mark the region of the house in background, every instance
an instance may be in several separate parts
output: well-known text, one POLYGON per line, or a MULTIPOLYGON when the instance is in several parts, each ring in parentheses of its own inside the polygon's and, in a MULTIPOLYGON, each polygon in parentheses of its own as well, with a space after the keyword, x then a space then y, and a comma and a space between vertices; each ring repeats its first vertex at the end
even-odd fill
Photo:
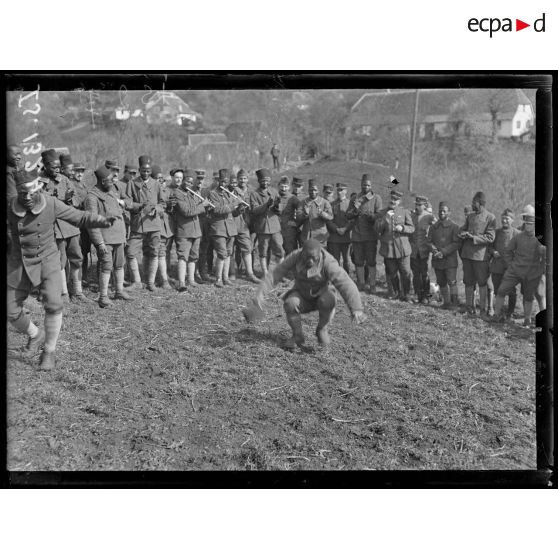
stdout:
POLYGON ((171 91, 162 90, 154 92, 145 104, 144 112, 148 123, 170 123, 182 126, 186 126, 196 124, 203 116, 194 110, 183 100, 171 91))
MULTIPOLYGON (((417 136, 425 140, 457 136, 486 136, 522 140, 528 139, 535 120, 533 105, 527 95, 520 89, 426 89, 419 92, 417 119, 417 136)), ((390 91, 365 93, 353 106, 347 124, 354 135, 364 137, 374 135, 382 129, 393 130, 404 130, 410 134, 415 104, 415 90, 394 90, 390 91)))

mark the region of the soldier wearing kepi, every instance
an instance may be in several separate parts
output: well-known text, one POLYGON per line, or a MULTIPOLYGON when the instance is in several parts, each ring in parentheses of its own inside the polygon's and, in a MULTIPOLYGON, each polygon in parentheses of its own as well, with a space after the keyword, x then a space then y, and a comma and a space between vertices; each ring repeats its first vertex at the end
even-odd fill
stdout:
MULTIPOLYGON (((199 250, 199 258, 197 268, 200 282, 205 283, 210 282, 210 277, 208 273, 209 269, 209 264, 212 260, 213 248, 213 244, 209 229, 210 217, 208 213, 198 215, 202 233, 199 250)), ((203 187, 203 183, 205 179, 205 170, 196 171, 197 181, 194 190, 208 200, 210 193, 213 189, 213 185, 207 187, 203 187)), ((218 188, 218 180, 217 185, 218 188)))
MULTIPOLYGON (((488 248, 490 259, 489 267, 495 293, 499 293, 498 292, 507 264, 504 258, 504 254, 511 240, 519 233, 518 229, 513 227, 514 214, 511 209, 505 209, 501 217, 502 227, 495 230, 495 240, 488 248)), ((515 308, 517 300, 517 288, 515 287, 510 292, 508 298, 508 305, 506 313, 506 317, 511 318, 515 308)))
POLYGON ((325 248, 327 244, 327 239, 329 235, 327 227, 327 222, 333 220, 333 214, 331 206, 329 202, 318 195, 318 189, 314 179, 309 179, 308 196, 304 199, 299 207, 297 214, 297 222, 301 227, 301 237, 303 240, 313 239, 319 242, 325 248))
POLYGON ((124 169, 124 173, 122 178, 122 182, 126 184, 130 181, 135 179, 137 175, 138 170, 136 165, 133 163, 126 163, 124 169))
POLYGON ((370 292, 374 295, 376 288, 376 265, 378 238, 378 234, 375 227, 375 223, 382 208, 382 201, 379 195, 373 193, 371 176, 363 173, 361 181, 361 192, 351 203, 347 212, 347 217, 354 222, 351 233, 351 239, 357 278, 357 284, 360 290, 365 290, 365 272, 364 265, 368 266, 368 279, 370 292))
POLYGON ((409 301, 411 278, 410 260, 411 248, 409 237, 414 231, 414 224, 409 210, 402 208, 400 204, 403 194, 396 190, 391 190, 388 207, 380 211, 376 221, 376 226, 380 243, 380 253, 384 258, 389 298, 398 298, 405 302, 409 301))
POLYGON ((523 226, 521 231, 511 239, 504 251, 504 256, 507 266, 498 290, 495 303, 495 312, 492 318, 495 321, 502 321, 505 296, 510 294, 520 282, 522 286, 524 311, 524 326, 530 326, 534 298, 538 286, 546 267, 546 248, 535 235, 535 214, 533 210, 527 213, 522 214, 523 226))
POLYGON ((118 217, 111 226, 100 231, 94 228, 88 229, 91 240, 96 249, 100 265, 99 274, 99 296, 98 303, 101 308, 106 308, 113 305, 108 296, 108 290, 111 273, 114 269, 115 283, 115 299, 130 300, 130 296, 124 291, 124 271, 125 257, 124 248, 126 236, 122 205, 113 187, 113 173, 104 166, 100 166, 95 172, 97 183, 87 195, 85 202, 85 209, 93 215, 101 215, 105 217, 110 215, 118 217))
MULTIPOLYGON (((172 214, 165 209, 161 216, 161 228, 160 233, 161 237, 158 254, 158 273, 160 277, 160 287, 164 289, 172 289, 168 279, 167 266, 167 259, 170 254, 172 247, 174 234, 172 220, 172 214)), ((152 165, 152 177, 159 182, 160 192, 162 202, 167 209, 167 203, 171 194, 171 190, 167 184, 161 169, 158 165, 152 165)))
POLYGON ((337 183, 337 198, 332 204, 333 220, 328 222, 327 225, 329 232, 329 236, 327 246, 328 251, 333 255, 341 266, 341 257, 343 260, 343 267, 348 274, 349 272, 349 252, 351 240, 350 234, 354 221, 349 220, 347 214, 350 205, 350 201, 347 196, 347 185, 343 183, 337 183))
POLYGON ((250 209, 250 213, 254 228, 257 235, 259 259, 263 275, 267 274, 267 258, 268 250, 271 249, 272 261, 274 263, 281 261, 284 255, 280 221, 278 216, 272 208, 276 202, 279 195, 277 191, 269 187, 271 182, 271 172, 267 169, 260 169, 256 171, 259 187, 256 191, 252 191, 249 196, 250 209))
POLYGON ((410 262, 413 276, 413 286, 418 303, 428 304, 430 295, 430 281, 428 273, 428 267, 430 256, 430 251, 427 242, 427 235, 430 227, 435 221, 434 216, 427 211, 428 199, 423 196, 417 196, 415 200, 415 211, 411 213, 415 229, 410 238, 411 247, 412 249, 410 262))
POLYGON ((54 234, 55 223, 62 220, 67 221, 78 227, 109 227, 115 220, 115 216, 103 217, 78 210, 49 195, 43 194, 37 174, 21 171, 16 174, 17 197, 12 199, 8 212, 8 228, 11 247, 8 259, 7 292, 7 317, 16 330, 29 336, 29 340, 24 354, 31 356, 44 344, 44 350, 41 356, 41 369, 52 370, 55 366, 55 350, 62 323, 63 302, 61 296, 62 288, 60 270, 60 259, 54 234), (36 327, 23 307, 23 303, 32 290, 38 287, 42 292, 45 311, 44 330, 36 327))
POLYGON ((426 240, 428 248, 432 254, 432 266, 435 272, 437 281, 443 298, 443 308, 449 308, 457 306, 458 302, 457 279, 457 271, 458 263, 457 252, 461 244, 459 237, 460 227, 450 219, 451 211, 448 203, 444 201, 439 203, 439 210, 438 212, 439 220, 431 226, 428 231, 426 240))
POLYGON ((479 299, 481 311, 481 316, 486 316, 488 312, 488 294, 487 284, 489 277, 489 255, 488 246, 493 243, 495 237, 496 221, 495 216, 485 209, 486 201, 485 193, 479 191, 474 196, 472 202, 472 212, 467 215, 465 224, 461 228, 460 237, 463 241, 461 251, 461 257, 463 265, 463 281, 465 285, 466 305, 467 313, 471 316, 475 316, 474 299, 475 284, 479 284, 479 299))
POLYGON ((332 286, 338 290, 351 312, 354 320, 359 323, 364 320, 363 308, 358 290, 355 284, 332 256, 314 239, 305 241, 302 248, 294 251, 266 275, 265 279, 257 290, 254 302, 261 308, 263 304, 264 296, 288 275, 294 276, 294 286, 284 297, 284 305, 287 321, 292 331, 292 337, 287 341, 286 348, 293 349, 297 346, 304 348, 305 342, 300 315, 318 310, 319 315, 316 333, 320 345, 327 346, 331 343, 328 328, 332 321, 335 313, 336 299, 332 286))
POLYGON ((195 270, 199 255, 199 249, 202 232, 200 221, 200 216, 205 215, 205 211, 209 204, 208 200, 199 195, 199 197, 191 192, 196 192, 194 182, 196 176, 195 172, 190 170, 174 169, 171 173, 173 180, 178 186, 173 192, 168 201, 168 208, 172 215, 178 262, 178 277, 179 283, 178 290, 182 292, 186 291, 188 286, 193 288, 197 287, 195 276, 195 270))
MULTIPOLYGON (((83 179, 85 167, 82 163, 75 163, 73 169, 72 184, 75 190, 77 196, 80 201, 79 209, 83 210, 85 206, 85 200, 90 189, 84 184, 83 179)), ((83 278, 87 277, 89 261, 88 262, 91 249, 91 243, 89 234, 86 228, 80 230, 80 243, 83 259, 81 273, 83 278)))
MULTIPOLYGON (((68 295, 66 280, 66 264, 69 260, 72 290, 71 297, 73 302, 91 302, 82 292, 81 269, 83 258, 80 242, 80 229, 65 220, 56 221, 55 230, 56 239, 60 255, 60 264, 62 280, 62 293, 63 297, 68 295)), ((41 154, 44 166, 45 177, 50 180, 45 187, 45 191, 62 202, 74 208, 79 208, 83 203, 72 182, 65 176, 60 173, 60 161, 55 149, 45 151, 41 154)))
POLYGON ((141 287, 141 278, 137 258, 141 249, 148 264, 144 266, 147 274, 146 281, 146 288, 151 291, 155 291, 155 281, 158 265, 158 258, 160 242, 161 218, 164 211, 163 200, 161 195, 159 182, 152 178, 151 160, 149 156, 144 155, 139 157, 140 177, 128 183, 126 192, 129 199, 126 208, 130 210, 131 217, 130 234, 127 249, 127 257, 132 277, 131 289, 141 287))
POLYGON ((303 187, 303 183, 302 179, 294 177, 292 183, 292 192, 286 201, 286 204, 281 214, 281 230, 283 238, 283 246, 286 256, 301 246, 300 231, 297 221, 297 211, 300 207, 303 196, 302 191, 303 187))
POLYGON ((209 228, 217 258, 215 265, 215 274, 217 278, 215 287, 221 288, 232 284, 229 278, 230 263, 232 254, 232 250, 237 230, 233 212, 238 207, 239 203, 231 194, 228 188, 230 173, 228 169, 221 169, 219 172, 219 185, 218 189, 211 192, 209 199, 214 206, 211 212, 211 218, 209 228))
MULTIPOLYGON (((253 248, 250 230, 250 220, 247 181, 247 175, 241 168, 237 174, 237 178, 231 177, 229 188, 235 195, 244 200, 245 204, 242 203, 237 206, 233 213, 237 230, 237 234, 235 238, 234 245, 237 253, 239 253, 246 272, 246 279, 254 283, 260 283, 259 279, 254 275, 252 254, 253 248)), ((239 267, 238 259, 231 264, 231 270, 239 267)))

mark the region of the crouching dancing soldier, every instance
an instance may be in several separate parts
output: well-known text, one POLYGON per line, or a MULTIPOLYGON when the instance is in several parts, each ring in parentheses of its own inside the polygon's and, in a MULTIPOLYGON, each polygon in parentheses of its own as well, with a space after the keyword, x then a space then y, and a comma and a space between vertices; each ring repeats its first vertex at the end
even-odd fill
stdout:
POLYGON ((266 294, 285 277, 290 273, 294 276, 294 287, 284 295, 284 307, 287 321, 292 331, 292 337, 286 342, 286 348, 293 349, 297 346, 304 348, 305 339, 303 333, 301 315, 318 310, 319 316, 316 332, 319 344, 327 347, 331 342, 328 330, 335 314, 336 298, 332 285, 338 290, 351 311, 353 319, 356 323, 361 323, 365 318, 358 288, 342 267, 337 262, 334 257, 325 250, 317 240, 310 239, 305 241, 302 248, 294 251, 279 264, 268 272, 257 290, 254 302, 261 308, 266 294))
POLYGON ((101 308, 106 308, 113 305, 108 296, 108 289, 112 270, 114 269, 115 281, 115 299, 130 300, 130 295, 124 291, 124 272, 125 256, 124 247, 126 240, 126 232, 122 209, 125 201, 120 200, 117 193, 113 188, 113 172, 103 165, 94 172, 98 182, 87 195, 85 202, 85 210, 94 215, 101 215, 105 217, 112 215, 118 217, 111 226, 101 231, 88 227, 89 236, 97 251, 98 260, 100 264, 99 275, 99 296, 98 303, 101 308))
POLYGON ((29 341, 23 354, 31 356, 44 344, 40 366, 42 370, 53 370, 55 366, 55 350, 62 323, 62 278, 60 272, 60 258, 54 234, 54 225, 58 219, 79 227, 109 228, 117 217, 96 215, 78 210, 51 196, 40 193, 41 185, 36 174, 21 171, 16 174, 17 197, 11 200, 8 212, 8 230, 10 238, 10 253, 8 258, 7 293, 7 310, 8 318, 16 330, 29 336, 29 341), (43 297, 45 313, 44 330, 39 328, 31 321, 27 312, 23 307, 23 303, 32 290, 36 286, 40 288, 43 297))

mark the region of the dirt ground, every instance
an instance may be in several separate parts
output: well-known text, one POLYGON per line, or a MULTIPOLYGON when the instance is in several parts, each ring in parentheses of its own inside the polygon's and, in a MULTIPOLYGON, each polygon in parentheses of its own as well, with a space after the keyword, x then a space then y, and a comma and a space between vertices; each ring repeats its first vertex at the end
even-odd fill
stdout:
MULTIPOLYGON (((289 286, 281 286, 267 299, 265 322, 254 326, 243 322, 241 310, 255 287, 239 277, 231 288, 215 289, 211 283, 185 293, 164 290, 135 292, 133 303, 117 301, 112 309, 101 310, 96 304, 67 306, 57 353, 57 368, 54 374, 38 371, 38 358, 24 359, 19 352, 26 339, 9 328, 7 379, 8 470, 16 471, 51 470, 278 470, 535 469, 535 332, 514 323, 494 325, 431 305, 425 306, 386 300, 383 287, 377 296, 362 295, 369 320, 360 326, 352 325, 348 310, 340 298, 332 330, 333 342, 328 352, 319 350, 314 335, 317 315, 305 316, 304 328, 314 352, 288 352, 281 347, 288 334, 280 296, 289 286)), ((32 304, 32 316, 42 323, 42 309, 32 304)), ((87 291, 93 302, 97 294, 87 291)))

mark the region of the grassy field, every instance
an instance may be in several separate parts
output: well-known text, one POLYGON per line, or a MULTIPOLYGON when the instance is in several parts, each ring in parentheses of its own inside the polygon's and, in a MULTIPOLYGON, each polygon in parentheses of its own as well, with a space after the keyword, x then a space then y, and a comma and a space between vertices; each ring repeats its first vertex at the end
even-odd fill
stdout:
MULTIPOLYGON (((305 330, 314 349, 311 353, 284 351, 282 344, 289 334, 280 297, 288 285, 276 290, 267 301, 265 322, 253 327, 243 322, 241 310, 255 287, 239 278, 231 288, 219 290, 210 285, 199 286, 196 293, 158 290, 135 292, 133 304, 117 301, 112 309, 101 310, 96 304, 67 306, 57 353, 57 370, 53 373, 39 372, 36 360, 20 356, 25 337, 8 328, 8 469, 15 471, 52 470, 267 470, 534 469, 536 465, 535 424, 535 332, 520 327, 522 315, 513 323, 494 325, 431 305, 422 306, 386 300, 382 282, 377 296, 362 295, 369 320, 360 326, 352 326, 347 308, 341 300, 332 330, 333 344, 327 352, 319 350, 313 334, 317 316, 304 317, 305 330)), ((352 190, 357 190, 361 172, 371 172, 376 182, 386 181, 390 171, 383 166, 337 161, 324 161, 285 171, 303 178, 318 177, 321 183, 346 181, 352 190)), ((33 318, 42 323, 42 308, 32 305, 33 318)), ((379 277, 383 279, 383 265, 379 263, 379 277)), ((98 296, 87 290, 92 301, 98 296)))
MULTIPOLYGON (((266 321, 254 327, 243 323, 240 310, 254 287, 240 278, 233 287, 221 291, 210 285, 200 286, 195 294, 171 291, 137 292, 133 303, 115 302, 114 309, 100 310, 96 304, 68 306, 57 352, 57 370, 53 373, 38 372, 36 359, 23 359, 19 349, 25 342, 24 336, 8 331, 8 469, 15 471, 52 470, 180 470, 535 469, 535 333, 514 323, 496 326, 436 307, 389 301, 382 296, 362 295, 369 321, 355 327, 342 300, 332 329, 333 343, 329 351, 320 351, 313 336, 316 315, 304 317, 305 329, 314 352, 286 352, 281 346, 288 334, 280 297, 287 285, 271 294, 266 307, 266 321)), ((42 321, 42 311, 34 306, 33 317, 42 321)))

